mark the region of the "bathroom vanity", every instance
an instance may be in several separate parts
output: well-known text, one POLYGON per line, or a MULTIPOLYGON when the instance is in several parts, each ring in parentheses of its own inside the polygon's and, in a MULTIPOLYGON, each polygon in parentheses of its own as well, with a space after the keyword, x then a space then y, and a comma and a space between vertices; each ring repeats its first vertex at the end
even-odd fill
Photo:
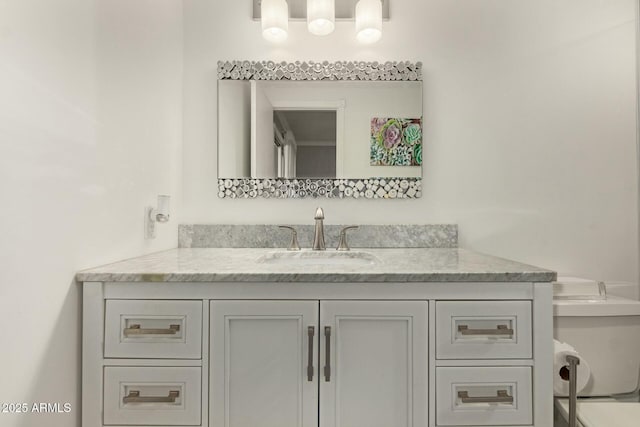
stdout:
POLYGON ((552 426, 552 341, 551 282, 556 277, 554 272, 457 248, 370 248, 341 253, 334 250, 290 252, 272 248, 188 248, 165 251, 81 272, 76 276, 83 284, 83 427, 105 426, 316 427, 552 426))

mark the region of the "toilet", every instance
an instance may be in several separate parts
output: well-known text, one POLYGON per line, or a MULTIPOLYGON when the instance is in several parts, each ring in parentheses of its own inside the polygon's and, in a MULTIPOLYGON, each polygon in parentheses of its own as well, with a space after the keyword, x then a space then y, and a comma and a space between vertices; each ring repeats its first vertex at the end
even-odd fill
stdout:
MULTIPOLYGON (((640 404, 637 393, 640 375, 640 301, 605 294, 605 286, 594 281, 570 278, 559 278, 554 288, 554 339, 571 345, 588 364, 591 370, 591 375, 586 385, 578 394, 577 414, 579 427, 640 427, 640 404)), ((568 425, 569 402, 567 397, 555 397, 555 427, 562 427, 568 425)))

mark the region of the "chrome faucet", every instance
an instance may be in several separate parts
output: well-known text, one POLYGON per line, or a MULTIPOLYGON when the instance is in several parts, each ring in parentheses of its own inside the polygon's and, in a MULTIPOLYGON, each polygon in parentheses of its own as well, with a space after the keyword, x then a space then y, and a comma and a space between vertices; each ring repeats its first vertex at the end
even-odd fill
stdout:
POLYGON ((314 219, 315 219, 315 229, 313 242, 312 249, 315 250, 326 250, 324 235, 323 222, 324 217, 324 213, 321 207, 318 207, 316 211, 314 219))

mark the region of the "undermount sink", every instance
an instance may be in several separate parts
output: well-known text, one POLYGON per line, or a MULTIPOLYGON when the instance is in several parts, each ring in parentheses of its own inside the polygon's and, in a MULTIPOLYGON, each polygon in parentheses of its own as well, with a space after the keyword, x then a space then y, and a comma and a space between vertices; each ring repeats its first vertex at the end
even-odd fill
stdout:
POLYGON ((372 265, 378 262, 378 258, 370 253, 361 251, 304 251, 274 251, 267 254, 263 255, 256 259, 256 263, 261 263, 275 265, 292 265, 311 266, 318 265, 345 266, 372 265))

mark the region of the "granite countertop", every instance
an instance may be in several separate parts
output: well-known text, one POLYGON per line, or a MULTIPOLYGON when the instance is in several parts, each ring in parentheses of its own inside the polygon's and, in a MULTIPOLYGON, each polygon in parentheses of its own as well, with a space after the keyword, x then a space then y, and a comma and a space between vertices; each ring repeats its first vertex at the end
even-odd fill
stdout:
MULTIPOLYGON (((263 262, 265 258, 273 259, 276 253, 287 253, 284 249, 264 248, 180 248, 146 255, 91 269, 80 271, 76 276, 77 281, 114 282, 333 282, 547 282, 556 280, 556 273, 542 268, 458 248, 380 248, 354 249, 347 257, 365 256, 362 264, 344 265, 327 264, 319 265, 263 262)), ((309 250, 304 250, 297 255, 284 256, 316 256, 309 250)), ((328 256, 344 256, 331 249, 327 249, 328 256)))

